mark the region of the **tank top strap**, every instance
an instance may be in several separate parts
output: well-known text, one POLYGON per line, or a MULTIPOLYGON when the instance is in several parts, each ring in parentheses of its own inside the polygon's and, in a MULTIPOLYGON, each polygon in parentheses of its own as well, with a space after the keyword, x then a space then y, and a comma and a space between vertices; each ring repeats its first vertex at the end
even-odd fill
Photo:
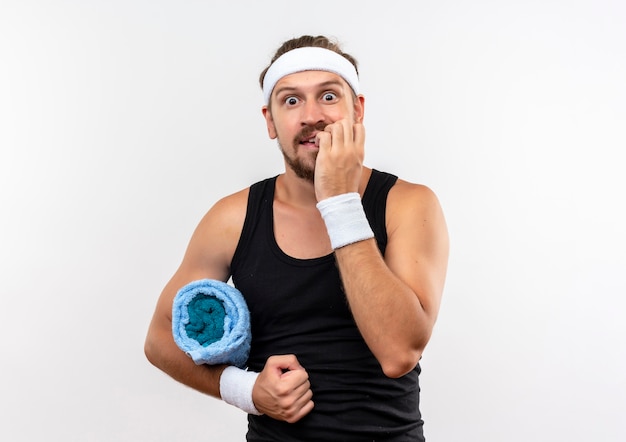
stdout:
POLYGON ((276 176, 257 182, 250 186, 249 191, 246 214, 240 238, 231 262, 231 270, 236 266, 242 255, 247 250, 253 236, 259 225, 261 220, 265 221, 263 225, 268 221, 271 226, 272 218, 272 210, 276 180, 278 176, 276 176), (269 217, 269 219, 262 219, 263 216, 269 217))
POLYGON ((373 169, 372 173, 365 190, 362 201, 363 207, 371 227, 374 233, 380 251, 383 256, 385 252, 387 243, 386 218, 386 210, 387 196, 389 191, 397 181, 398 177, 391 174, 373 169))
MULTIPOLYGON (((397 181, 397 176, 373 169, 362 199, 363 207, 376 239, 380 252, 384 255, 387 243, 386 218, 386 210, 387 196, 389 191, 397 181)), ((245 251, 261 220, 261 224, 272 220, 272 209, 277 175, 258 182, 250 186, 246 215, 241 235, 230 266, 235 265, 241 253, 245 251)))

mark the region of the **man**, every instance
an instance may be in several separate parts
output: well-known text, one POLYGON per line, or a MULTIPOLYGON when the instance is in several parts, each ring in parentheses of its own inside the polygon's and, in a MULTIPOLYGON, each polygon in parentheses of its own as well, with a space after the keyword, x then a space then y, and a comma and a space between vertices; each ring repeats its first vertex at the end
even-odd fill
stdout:
POLYGON ((419 407, 419 361, 433 329, 443 291, 448 255, 448 238, 444 218, 436 196, 427 187, 400 180, 394 176, 364 167, 364 98, 359 92, 356 61, 327 38, 305 36, 284 42, 260 79, 266 103, 262 109, 270 138, 277 139, 285 161, 285 172, 220 200, 204 216, 193 235, 181 265, 160 296, 144 347, 147 357, 155 365, 184 384, 248 411, 248 441, 422 441, 422 422, 419 407), (172 300, 179 289, 191 281, 206 278, 226 281, 232 276, 235 286, 243 293, 251 313, 252 342, 247 371, 233 367, 197 365, 174 344, 171 327, 172 300))

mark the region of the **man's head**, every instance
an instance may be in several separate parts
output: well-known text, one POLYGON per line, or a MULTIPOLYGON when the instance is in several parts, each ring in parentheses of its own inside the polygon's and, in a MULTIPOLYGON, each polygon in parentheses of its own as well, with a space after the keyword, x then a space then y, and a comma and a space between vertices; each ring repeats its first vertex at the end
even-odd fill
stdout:
POLYGON ((358 77, 356 63, 353 57, 342 52, 338 45, 325 37, 304 36, 286 42, 280 47, 274 56, 270 65, 261 73, 260 80, 266 100, 262 110, 266 121, 269 137, 277 140, 287 166, 299 177, 312 181, 313 179, 318 148, 315 135, 324 130, 327 125, 346 119, 355 123, 361 123, 363 117, 364 99, 359 93, 358 77))

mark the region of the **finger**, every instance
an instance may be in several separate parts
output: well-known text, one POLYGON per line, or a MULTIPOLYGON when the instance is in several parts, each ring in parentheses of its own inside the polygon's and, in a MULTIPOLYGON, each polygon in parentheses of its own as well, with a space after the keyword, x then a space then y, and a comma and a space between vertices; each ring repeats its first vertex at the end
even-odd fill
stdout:
POLYGON ((328 125, 327 125, 324 131, 325 133, 329 133, 331 137, 331 142, 330 148, 339 148, 345 145, 346 141, 345 137, 346 133, 344 125, 344 120, 340 120, 328 125))
POLYGON ((303 417, 309 413, 311 412, 314 407, 314 402, 311 400, 309 400, 302 408, 300 413, 301 417, 303 417))
POLYGON ((343 141, 345 146, 351 145, 354 141, 354 126, 353 122, 347 119, 344 119, 340 121, 342 128, 343 141))
POLYGON ((300 364, 298 360, 295 355, 291 354, 287 355, 278 355, 270 356, 265 364, 268 364, 275 369, 281 370, 281 373, 285 371, 300 370, 305 370, 300 364))
POLYGON ((335 127, 336 121, 335 123, 331 123, 325 126, 324 131, 325 132, 331 133, 333 130, 334 125, 335 127))
POLYGON ((289 423, 294 423, 298 421, 304 417, 312 411, 314 407, 314 402, 310 400, 303 405, 303 406, 292 412, 286 414, 285 421, 289 423))
POLYGON ((332 137, 330 132, 329 132, 323 131, 325 132, 318 132, 316 136, 316 143, 319 149, 322 150, 329 150, 331 146, 332 142, 332 137))
POLYGON ((354 142, 357 149, 359 153, 361 160, 363 159, 364 155, 365 133, 365 129, 363 124, 359 123, 355 123, 353 127, 353 132, 354 142))
POLYGON ((310 412, 314 407, 314 403, 312 400, 313 395, 310 389, 305 391, 303 395, 299 397, 293 404, 293 406, 288 408, 285 412, 285 420, 291 423, 295 422, 299 420, 310 412))
POLYGON ((308 374, 305 370, 294 370, 283 373, 280 379, 284 393, 288 391, 292 393, 295 397, 299 397, 304 395, 311 387, 309 379, 308 374))
POLYGON ((305 370, 301 369, 302 370, 296 370, 288 371, 282 374, 281 381, 285 387, 291 391, 299 392, 298 396, 299 395, 303 394, 306 390, 310 389, 310 383, 308 374, 305 370))
POLYGON ((307 378, 307 380, 299 385, 293 390, 294 392, 295 397, 301 398, 302 401, 310 400, 312 397, 312 392, 310 383, 307 378))

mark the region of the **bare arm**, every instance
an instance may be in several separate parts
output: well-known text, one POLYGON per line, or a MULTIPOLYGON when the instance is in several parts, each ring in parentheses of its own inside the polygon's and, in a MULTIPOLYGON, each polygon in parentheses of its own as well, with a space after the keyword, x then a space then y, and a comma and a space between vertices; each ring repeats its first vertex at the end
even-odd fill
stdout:
MULTIPOLYGON (((189 282, 205 278, 226 281, 230 275, 230 264, 240 237, 245 217, 248 191, 242 191, 218 202, 203 218, 193 235, 181 265, 164 289, 158 301, 148 332, 144 349, 147 357, 151 363, 181 383, 213 397, 220 398, 220 377, 226 366, 196 365, 175 343, 172 332, 172 304, 177 291, 189 282)), ((254 384, 252 395, 253 401, 257 410, 273 418, 290 422, 295 422, 310 412, 314 405, 307 372, 298 362, 294 355, 271 356, 254 384)))
POLYGON ((389 194, 387 213, 388 242, 384 261, 374 239, 359 242, 337 249, 335 253, 349 303, 357 325, 369 347, 381 364, 383 371, 390 377, 402 376, 414 368, 430 338, 439 309, 447 267, 448 251, 448 237, 444 217, 435 195, 427 188, 399 181, 389 194))
POLYGON ((177 291, 189 282, 205 278, 226 281, 230 273, 229 265, 238 240, 245 215, 247 192, 240 192, 217 203, 203 218, 193 234, 181 265, 161 293, 149 328, 144 348, 146 356, 151 363, 178 381, 201 392, 219 398, 219 378, 225 366, 196 365, 175 343, 172 332, 172 304, 177 291))
MULTIPOLYGON (((429 339, 439 310, 448 261, 448 234, 443 214, 436 196, 428 188, 399 180, 389 193, 387 203, 387 222, 388 242, 384 260, 373 238, 335 249, 335 254, 350 307, 360 332, 387 376, 400 377, 416 366, 429 339)), ((363 126, 344 119, 328 125, 323 133, 318 134, 319 148, 315 173, 315 190, 318 201, 365 188, 362 178, 365 134, 363 126)))

